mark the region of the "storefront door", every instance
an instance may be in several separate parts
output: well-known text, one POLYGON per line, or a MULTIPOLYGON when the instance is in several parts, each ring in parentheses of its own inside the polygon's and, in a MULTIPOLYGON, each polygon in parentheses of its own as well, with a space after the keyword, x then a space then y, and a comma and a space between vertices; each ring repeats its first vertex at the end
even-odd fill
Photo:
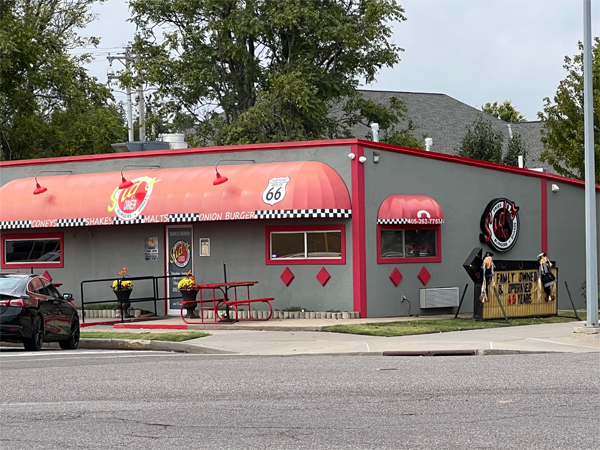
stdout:
POLYGON ((177 275, 168 279, 167 299, 168 302, 167 315, 180 316, 181 305, 177 304, 181 301, 181 295, 177 287, 178 283, 185 275, 189 271, 193 271, 194 264, 193 263, 193 230, 192 226, 184 225, 186 226, 167 226, 167 253, 166 257, 167 267, 166 269, 167 275, 177 275))

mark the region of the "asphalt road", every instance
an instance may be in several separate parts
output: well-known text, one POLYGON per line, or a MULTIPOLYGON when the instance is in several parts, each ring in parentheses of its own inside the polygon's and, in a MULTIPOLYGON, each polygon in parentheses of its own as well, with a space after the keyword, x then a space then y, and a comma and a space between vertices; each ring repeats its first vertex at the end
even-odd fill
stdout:
POLYGON ((28 354, 17 348, 0 351, 0 378, 2 382, 0 448, 9 449, 315 449, 598 449, 600 426, 600 355, 592 353, 433 357, 232 356, 123 351, 74 351, 47 350, 28 354))

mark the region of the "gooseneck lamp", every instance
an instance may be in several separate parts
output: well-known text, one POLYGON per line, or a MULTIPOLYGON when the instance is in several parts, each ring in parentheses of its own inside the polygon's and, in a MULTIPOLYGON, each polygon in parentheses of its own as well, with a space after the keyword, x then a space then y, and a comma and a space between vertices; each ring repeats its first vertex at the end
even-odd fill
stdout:
POLYGON ((37 178, 42 173, 72 173, 72 171, 68 170, 55 171, 51 170, 43 170, 38 172, 35 176, 35 180, 36 186, 33 192, 34 195, 38 195, 47 191, 47 187, 40 185, 37 178))
POLYGON ((119 185, 119 189, 125 189, 133 185, 132 181, 126 179, 123 174, 123 170, 128 167, 152 168, 160 168, 160 166, 158 165, 140 165, 133 164, 129 165, 126 165, 121 168, 121 182, 119 185))
POLYGON ((220 174, 217 167, 219 163, 224 161, 231 162, 250 162, 255 163, 255 160, 229 159, 221 159, 216 162, 215 167, 216 177, 213 182, 213 185, 219 185, 224 183, 228 181, 228 178, 220 174))

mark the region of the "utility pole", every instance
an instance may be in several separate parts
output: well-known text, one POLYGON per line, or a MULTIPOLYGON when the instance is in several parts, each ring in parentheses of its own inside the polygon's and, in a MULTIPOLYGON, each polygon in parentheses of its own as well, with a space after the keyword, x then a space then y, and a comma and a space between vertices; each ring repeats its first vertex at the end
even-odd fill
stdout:
POLYGON ((593 103, 591 19, 591 0, 584 0, 584 37, 583 41, 584 65, 583 75, 584 83, 584 141, 585 163, 585 208, 586 230, 586 287, 587 317, 586 326, 598 328, 598 305, 597 240, 596 205, 595 173, 593 103))
POLYGON ((145 116, 145 102, 143 88, 141 85, 138 88, 138 109, 139 131, 139 139, 142 143, 146 141, 145 116))
MULTIPOLYGON (((145 105, 143 91, 143 86, 138 86, 138 110, 140 130, 139 135, 140 141, 146 141, 145 124, 145 105)), ((127 86, 126 92, 127 100, 127 111, 128 133, 128 141, 133 143, 134 139, 133 113, 132 111, 132 90, 130 86, 127 86)), ((118 60, 124 65, 127 72, 130 70, 130 62, 135 59, 131 56, 130 47, 126 47, 124 52, 115 56, 109 55, 107 58, 112 67, 113 60, 118 60)), ((108 76, 109 81, 115 79, 120 79, 111 73, 108 76)))

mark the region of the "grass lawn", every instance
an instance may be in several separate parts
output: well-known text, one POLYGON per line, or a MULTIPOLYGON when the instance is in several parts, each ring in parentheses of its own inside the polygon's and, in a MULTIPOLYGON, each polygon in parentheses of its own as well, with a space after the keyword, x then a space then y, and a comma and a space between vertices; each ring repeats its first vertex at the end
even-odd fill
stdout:
POLYGON ((150 340, 178 342, 209 336, 209 333, 197 332, 167 332, 163 333, 141 332, 95 332, 81 331, 81 338, 86 339, 86 338, 101 339, 127 339, 150 340))
MULTIPOLYGON (((505 327, 536 324, 570 322, 576 321, 574 313, 569 312, 556 316, 546 317, 510 318, 510 325, 503 320, 496 320, 476 321, 472 319, 422 319, 384 323, 380 323, 343 325, 337 325, 325 328, 321 331, 363 335, 386 336, 386 337, 425 334, 478 329, 505 327)), ((582 320, 586 320, 586 314, 579 312, 579 315, 582 320)))

